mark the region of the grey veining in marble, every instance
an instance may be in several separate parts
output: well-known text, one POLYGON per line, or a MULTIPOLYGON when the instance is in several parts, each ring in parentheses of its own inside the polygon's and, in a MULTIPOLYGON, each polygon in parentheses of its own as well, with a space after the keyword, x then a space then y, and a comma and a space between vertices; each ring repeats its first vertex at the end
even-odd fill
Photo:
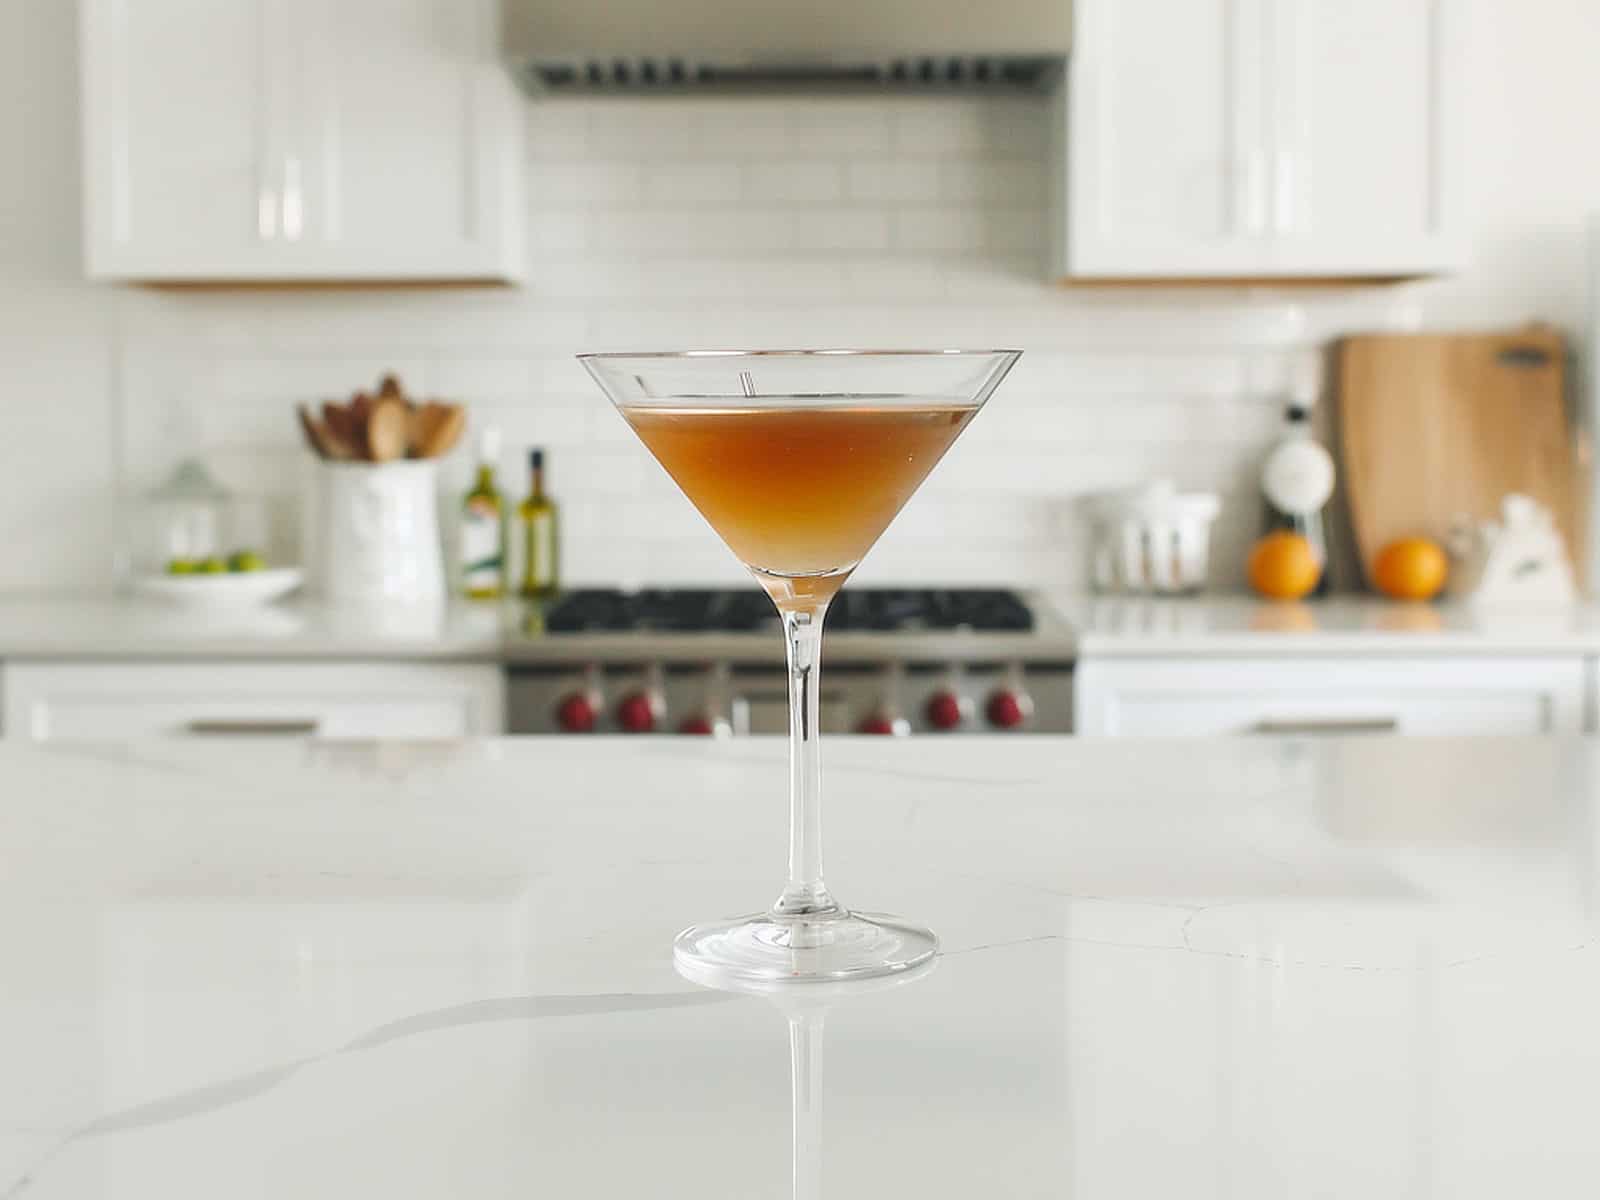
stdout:
POLYGON ((673 972, 667 947, 677 927, 765 903, 783 872, 785 749, 779 742, 514 742, 0 748, 0 1196, 12 1200, 320 1196, 1005 1197, 1588 1197, 1600 1190, 1598 886, 1600 746, 1586 742, 1080 743, 1048 738, 902 742, 838 738, 827 750, 829 878, 844 899, 925 919, 944 937, 938 969, 912 985, 806 1008, 699 989, 673 972))

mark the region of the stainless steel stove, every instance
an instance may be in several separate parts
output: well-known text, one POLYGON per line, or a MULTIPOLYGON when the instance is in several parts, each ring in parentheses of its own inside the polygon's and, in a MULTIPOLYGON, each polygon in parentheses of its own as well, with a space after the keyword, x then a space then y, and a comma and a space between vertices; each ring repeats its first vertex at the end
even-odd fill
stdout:
MULTIPOLYGON (((597 589, 576 590, 529 614, 524 636, 513 657, 508 692, 509 729, 514 733, 668 733, 736 736, 787 731, 787 680, 779 622, 768 597, 756 588, 624 591, 597 589)), ((1067 629, 1048 608, 1025 594, 999 589, 845 589, 830 608, 825 629, 821 705, 824 730, 882 734, 1071 731, 1071 650, 1067 629)))

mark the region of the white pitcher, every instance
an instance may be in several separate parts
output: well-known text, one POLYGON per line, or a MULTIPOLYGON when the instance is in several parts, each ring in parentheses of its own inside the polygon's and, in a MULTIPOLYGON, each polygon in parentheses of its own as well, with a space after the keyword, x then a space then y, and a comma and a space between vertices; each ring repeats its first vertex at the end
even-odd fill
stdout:
POLYGON ((437 463, 424 459, 380 464, 326 461, 317 463, 315 496, 308 508, 305 530, 308 589, 326 598, 354 602, 392 601, 414 604, 441 604, 446 594, 437 503, 437 463))

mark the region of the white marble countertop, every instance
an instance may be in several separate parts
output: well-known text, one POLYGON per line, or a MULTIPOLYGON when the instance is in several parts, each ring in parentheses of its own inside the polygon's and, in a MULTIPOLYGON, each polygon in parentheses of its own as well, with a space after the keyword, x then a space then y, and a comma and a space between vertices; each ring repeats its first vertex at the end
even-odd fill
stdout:
POLYGON ((1600 947, 1596 943, 1600 746, 1582 742, 1378 740, 1316 744, 882 740, 839 738, 828 749, 830 879, 842 898, 924 919, 944 936, 934 973, 892 991, 838 1000, 801 1065, 806 1118, 792 1126, 786 1014, 764 999, 700 991, 673 974, 668 941, 688 921, 760 906, 782 871, 784 746, 771 740, 0 747, 0 1197, 12 1200, 419 1197, 775 1197, 791 1195, 791 1153, 799 1144, 804 1197, 1429 1198, 1592 1197, 1600 1187, 1600 947))
MULTIPOLYGON (((776 623, 770 632, 673 635, 669 643, 647 634, 605 633, 546 635, 523 603, 368 607, 296 601, 215 613, 140 599, 0 598, 0 659, 389 659, 518 662, 628 656, 701 663, 714 659, 782 665, 785 648, 776 623)), ((888 654, 949 660, 1028 658, 1071 659, 1072 634, 1052 608, 1042 607, 1035 633, 840 633, 829 637, 829 658, 881 658, 888 654)))
POLYGON ((370 658, 498 660, 503 656, 508 615, 492 605, 389 606, 381 607, 324 605, 290 602, 213 611, 146 599, 38 598, 0 599, 0 658, 370 658))
POLYGON ((1274 603, 1239 594, 1165 599, 1071 595, 1051 596, 1052 605, 1072 630, 1078 656, 1397 654, 1559 654, 1600 652, 1600 606, 1589 604, 1551 611, 1493 612, 1450 601, 1433 604, 1404 604, 1367 596, 1340 596, 1295 603, 1274 603))
MULTIPOLYGON (((1403 605, 1372 598, 1340 597, 1297 604, 1274 604, 1239 595, 1159 599, 1033 594, 1038 627, 1032 634, 910 633, 843 633, 828 636, 829 659, 880 658, 891 645, 896 655, 950 660, 1023 658, 1064 660, 1084 656, 1394 654, 1600 654, 1600 605, 1543 613, 1482 613, 1459 604, 1403 605)), ((629 634, 540 635, 522 604, 366 608, 294 602, 213 614, 143 600, 0 599, 0 659, 126 658, 131 659, 433 659, 516 663, 633 653, 699 662, 715 658, 782 663, 782 638, 770 633, 679 635, 671 645, 629 634)))

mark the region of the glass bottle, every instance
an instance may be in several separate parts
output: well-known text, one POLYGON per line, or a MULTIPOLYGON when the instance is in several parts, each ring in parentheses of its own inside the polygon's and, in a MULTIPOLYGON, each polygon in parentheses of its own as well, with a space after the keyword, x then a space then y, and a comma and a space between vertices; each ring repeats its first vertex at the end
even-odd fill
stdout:
POLYGON ((480 437, 477 473, 474 485, 464 496, 460 533, 460 559, 464 594, 471 599, 491 600, 499 598, 504 592, 505 538, 505 508, 503 498, 496 484, 495 473, 500 444, 498 430, 485 429, 480 437))
POLYGON ((518 521, 521 567, 518 591, 524 598, 541 599, 554 595, 559 588, 559 536, 557 503, 546 493, 544 475, 544 450, 534 447, 529 454, 531 480, 530 493, 518 508, 518 521))

